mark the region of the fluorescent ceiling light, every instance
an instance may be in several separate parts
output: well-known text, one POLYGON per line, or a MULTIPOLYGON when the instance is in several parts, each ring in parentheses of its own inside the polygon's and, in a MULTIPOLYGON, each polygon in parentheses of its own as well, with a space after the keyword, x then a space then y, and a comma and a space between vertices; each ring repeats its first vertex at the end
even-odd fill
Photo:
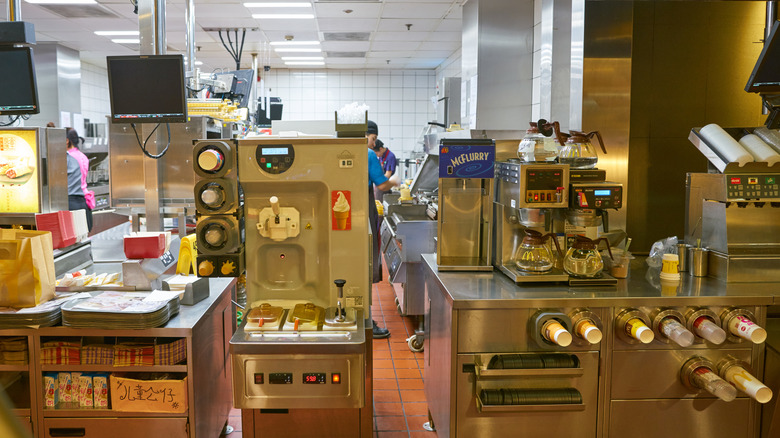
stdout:
POLYGON ((97 31, 93 32, 97 35, 102 36, 136 36, 140 34, 140 32, 136 30, 134 31, 97 31))
POLYGON ((322 56, 317 56, 307 57, 303 56, 305 57, 282 57, 281 59, 284 61, 320 61, 324 59, 322 56))
POLYGON ((194 63, 194 65, 198 66, 203 65, 203 62, 201 61, 197 61, 197 59, 194 63))
POLYGON ((248 8, 309 8, 312 6, 311 3, 305 2, 265 2, 261 3, 253 2, 248 3, 244 3, 244 6, 248 8))
POLYGON ((97 2, 94 0, 24 0, 28 3, 35 4, 94 4, 97 2))
POLYGON ((314 14, 252 14, 252 19, 314 19, 314 14))
POLYGON ((322 61, 318 62, 313 61, 309 61, 307 62, 285 62, 285 65, 296 65, 300 66, 305 65, 325 65, 325 62, 322 61))
POLYGON ((320 45, 320 41, 274 41, 269 44, 273 46, 278 45, 284 46, 291 45, 320 45))
POLYGON ((115 43, 122 44, 138 44, 140 43, 140 39, 127 38, 125 39, 112 39, 111 41, 115 43))
POLYGON ((283 48, 276 48, 275 51, 278 52, 288 52, 293 53, 291 52, 302 53, 321 53, 323 49, 317 48, 287 48, 281 47, 283 48))

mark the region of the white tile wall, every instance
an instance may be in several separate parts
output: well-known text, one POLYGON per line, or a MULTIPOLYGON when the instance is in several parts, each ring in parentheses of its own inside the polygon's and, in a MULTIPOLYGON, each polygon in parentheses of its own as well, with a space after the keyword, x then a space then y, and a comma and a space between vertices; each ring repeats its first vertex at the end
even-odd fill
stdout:
POLYGON ((271 89, 270 95, 281 98, 283 105, 282 120, 333 120, 335 111, 352 102, 364 103, 369 106, 369 118, 379 125, 379 138, 400 158, 405 158, 413 151, 422 147, 416 147, 417 135, 436 115, 429 98, 435 95, 435 82, 436 72, 432 70, 394 70, 390 71, 374 70, 297 70, 273 69, 265 75, 265 86, 271 89))
POLYGON ((110 103, 107 74, 106 68, 83 62, 81 64, 81 107, 84 118, 89 119, 91 123, 106 123, 106 116, 110 114, 110 103))

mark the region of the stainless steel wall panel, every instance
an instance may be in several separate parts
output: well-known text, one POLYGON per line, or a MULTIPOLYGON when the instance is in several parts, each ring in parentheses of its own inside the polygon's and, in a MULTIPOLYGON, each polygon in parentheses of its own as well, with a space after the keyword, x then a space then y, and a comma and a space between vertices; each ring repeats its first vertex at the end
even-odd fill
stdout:
MULTIPOLYGON (((699 350, 683 349, 655 350, 640 350, 636 348, 630 350, 614 351, 611 366, 611 396, 612 400, 706 398, 715 399, 715 396, 703 391, 696 391, 686 388, 680 380, 680 371, 684 363, 693 356, 702 356, 716 364, 727 355, 732 356, 751 364, 751 346, 740 349, 709 349, 699 350)), ((740 397, 746 397, 744 393, 740 393, 740 397)))
POLYGON ((426 399, 428 403, 429 417, 434 419, 437 436, 448 437, 455 437, 456 425, 456 420, 454 399, 456 388, 457 366, 452 355, 457 351, 455 345, 456 339, 452 335, 451 331, 458 323, 457 313, 451 312, 451 305, 439 291, 440 289, 432 272, 426 268, 425 273, 426 296, 425 315, 425 334, 426 346, 424 350, 425 381, 424 390, 426 399))
MULTIPOLYGON (((32 115, 25 123, 26 126, 46 126, 48 122, 54 122, 60 129, 66 126, 60 126, 61 112, 66 112, 72 114, 81 114, 81 64, 78 51, 58 44, 46 43, 40 43, 33 47, 40 113, 32 115)), ((85 136, 83 132, 79 132, 80 136, 85 136)))
POLYGON ((748 399, 738 399, 728 403, 711 399, 691 399, 653 400, 612 401, 609 408, 612 420, 609 425, 607 437, 656 438, 686 438, 697 437, 718 438, 753 437, 757 426, 751 421, 752 402, 748 399))

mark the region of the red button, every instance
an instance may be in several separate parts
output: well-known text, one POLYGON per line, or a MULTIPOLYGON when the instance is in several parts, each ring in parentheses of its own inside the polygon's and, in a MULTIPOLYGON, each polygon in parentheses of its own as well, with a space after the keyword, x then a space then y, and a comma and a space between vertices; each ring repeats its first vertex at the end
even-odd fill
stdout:
POLYGON ((331 380, 333 384, 341 384, 340 373, 334 373, 332 374, 332 378, 331 380))
POLYGON ((261 159, 260 157, 260 162, 263 163, 267 162, 266 161, 266 160, 263 156, 261 159))

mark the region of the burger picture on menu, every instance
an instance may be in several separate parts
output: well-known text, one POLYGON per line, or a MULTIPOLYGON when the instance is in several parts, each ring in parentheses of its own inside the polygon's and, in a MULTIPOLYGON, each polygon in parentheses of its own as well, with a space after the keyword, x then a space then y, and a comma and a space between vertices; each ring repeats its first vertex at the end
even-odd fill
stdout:
POLYGON ((0 184, 7 185, 23 185, 31 178, 35 169, 35 160, 31 146, 23 139, 15 135, 9 134, 0 134, 0 184))

